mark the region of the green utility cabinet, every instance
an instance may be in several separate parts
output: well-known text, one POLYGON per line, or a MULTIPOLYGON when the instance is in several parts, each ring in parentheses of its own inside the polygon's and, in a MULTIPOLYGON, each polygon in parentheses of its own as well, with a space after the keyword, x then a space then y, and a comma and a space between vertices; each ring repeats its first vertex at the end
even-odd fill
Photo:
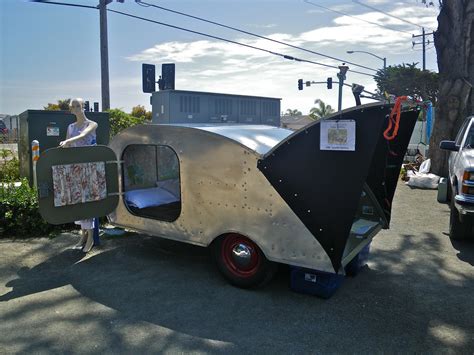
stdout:
MULTIPOLYGON (((75 116, 67 111, 27 110, 19 115, 19 136, 18 151, 21 177, 27 177, 31 186, 33 182, 33 173, 31 153, 31 143, 34 139, 39 141, 40 154, 48 149, 59 146, 60 141, 65 140, 68 125, 75 122, 75 116)), ((97 144, 102 145, 108 145, 110 132, 109 114, 104 112, 86 112, 86 117, 98 123, 97 136, 97 144)))

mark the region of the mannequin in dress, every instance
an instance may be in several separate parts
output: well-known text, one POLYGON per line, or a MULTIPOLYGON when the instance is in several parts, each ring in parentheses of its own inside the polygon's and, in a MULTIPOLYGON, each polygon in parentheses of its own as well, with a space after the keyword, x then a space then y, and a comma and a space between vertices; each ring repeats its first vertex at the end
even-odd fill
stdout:
MULTIPOLYGON (((76 147, 96 145, 96 130, 99 124, 87 118, 84 112, 84 101, 80 98, 71 99, 70 108, 71 113, 75 115, 76 121, 68 126, 66 138, 65 140, 60 142, 60 147, 66 148, 67 147, 76 147)), ((87 219, 85 220, 76 221, 75 224, 81 225, 81 238, 78 244, 73 247, 73 249, 82 249, 83 252, 87 253, 92 249, 94 242, 93 237, 94 219, 87 219)))

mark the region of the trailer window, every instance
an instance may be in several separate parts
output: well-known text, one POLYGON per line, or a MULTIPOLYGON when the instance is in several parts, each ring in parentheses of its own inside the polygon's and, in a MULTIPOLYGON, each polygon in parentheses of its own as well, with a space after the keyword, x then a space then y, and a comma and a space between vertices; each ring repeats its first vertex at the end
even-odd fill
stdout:
POLYGON ((129 211, 133 214, 141 217, 161 220, 170 222, 175 220, 179 217, 181 210, 181 203, 179 161, 177 156, 173 149, 167 146, 159 145, 129 145, 124 151, 122 156, 123 164, 123 169, 122 171, 123 179, 124 201, 129 211))

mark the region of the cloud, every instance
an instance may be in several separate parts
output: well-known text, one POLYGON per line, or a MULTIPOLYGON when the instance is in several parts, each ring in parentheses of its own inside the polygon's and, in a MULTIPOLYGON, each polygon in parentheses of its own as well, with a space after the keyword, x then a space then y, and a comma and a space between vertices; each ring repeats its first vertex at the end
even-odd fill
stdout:
MULTIPOLYGON (((282 110, 289 108, 298 108, 305 113, 312 107, 315 98, 320 98, 337 107, 337 89, 327 90, 325 85, 313 85, 302 92, 297 90, 297 79, 325 81, 327 77, 333 77, 335 81, 337 69, 286 60, 268 53, 226 42, 205 39, 187 42, 172 41, 158 44, 126 58, 131 61, 154 63, 173 62, 177 63, 176 86, 181 89, 275 97, 283 97, 282 110)), ((349 49, 370 51, 384 57, 388 52, 392 58, 398 54, 406 62, 418 61, 418 54, 411 52, 411 32, 417 30, 412 26, 375 11, 370 11, 356 16, 364 20, 378 23, 408 32, 404 33, 378 27, 348 16, 338 16, 333 19, 331 24, 323 27, 318 27, 299 33, 274 33, 267 36, 273 39, 363 64, 372 67, 382 66, 379 60, 366 55, 349 55, 344 52, 349 49)), ((295 57, 312 60, 331 65, 339 65, 337 61, 321 57, 259 38, 239 37, 232 40, 249 45, 295 57)), ((436 25, 436 10, 404 5, 393 9, 391 13, 427 27, 436 25)), ((348 72, 348 83, 355 82, 363 85, 370 91, 374 91, 376 86, 372 78, 348 72)), ((349 89, 344 89, 344 106, 353 106, 353 99, 349 89)), ((377 0, 370 3, 385 4, 382 0, 377 0)), ((353 65, 348 65, 354 70, 359 69, 353 65)))

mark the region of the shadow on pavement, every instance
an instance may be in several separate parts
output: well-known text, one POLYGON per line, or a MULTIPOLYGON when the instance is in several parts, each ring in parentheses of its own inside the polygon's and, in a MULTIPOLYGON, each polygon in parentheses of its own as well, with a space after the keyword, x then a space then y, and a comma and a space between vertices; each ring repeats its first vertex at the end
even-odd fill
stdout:
MULTIPOLYGON (((81 295, 117 311, 117 318, 124 322, 144 321, 196 337, 232 343, 239 351, 269 352, 278 349, 282 352, 336 352, 340 351, 363 352, 374 352, 392 349, 430 352, 448 350, 461 351, 474 348, 473 333, 464 331, 472 328, 472 312, 460 312, 460 306, 471 304, 474 285, 461 271, 446 267, 438 256, 442 247, 434 235, 426 234, 416 237, 406 234, 397 252, 378 250, 367 268, 356 277, 347 280, 333 298, 325 300, 293 293, 288 289, 288 271, 283 269, 271 283, 264 288, 250 291, 234 288, 221 278, 208 257, 206 249, 151 237, 139 237, 112 250, 100 253, 82 261, 71 251, 66 251, 29 270, 19 270, 19 278, 8 283, 13 290, 0 298, 4 301, 68 284, 72 285, 81 295), (422 250, 414 248, 415 243, 423 244, 422 250)), ((471 263, 474 251, 472 247, 463 251, 471 263)), ((18 314, 18 310, 3 317, 4 321, 9 321, 18 314)), ((172 342, 177 340, 170 337, 167 341, 172 342)))
POLYGON ((468 263, 472 266, 474 266, 474 239, 470 240, 462 241, 457 241, 451 240, 451 243, 454 249, 458 251, 457 257, 462 261, 468 263))

